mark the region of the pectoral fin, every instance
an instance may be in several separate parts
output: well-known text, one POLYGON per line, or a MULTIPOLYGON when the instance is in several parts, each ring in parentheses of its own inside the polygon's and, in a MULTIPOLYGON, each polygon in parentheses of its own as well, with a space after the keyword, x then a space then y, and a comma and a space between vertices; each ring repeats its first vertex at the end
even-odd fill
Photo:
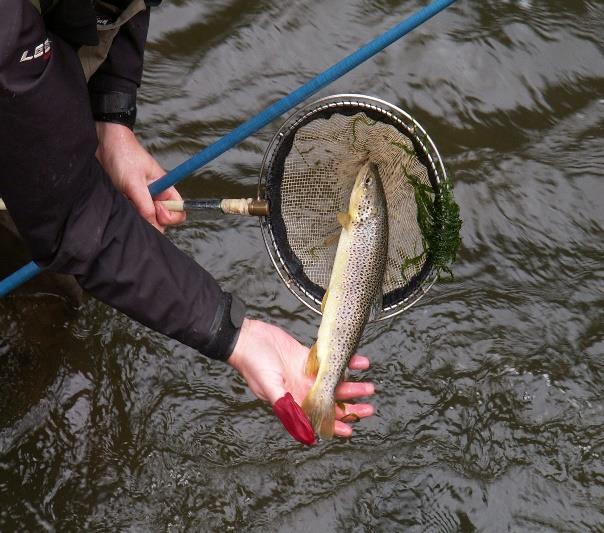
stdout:
POLYGON ((323 247, 327 248, 330 247, 338 242, 340 235, 339 230, 336 234, 331 236, 327 238, 323 241, 323 247))
POLYGON ((305 367, 305 374, 311 377, 317 375, 319 369, 320 363, 317 354, 317 347, 315 343, 311 348, 309 352, 305 367))
POLYGON ((355 422, 359 422, 360 418, 357 414, 353 413, 348 413, 339 420, 346 423, 355 422))
POLYGON ((339 212, 337 215, 337 219, 341 226, 344 228, 348 229, 350 222, 350 215, 346 212, 339 212))
POLYGON ((318 257, 317 253, 320 249, 332 247, 335 244, 337 244, 340 236, 340 228, 336 228, 335 233, 332 235, 324 239, 321 244, 318 244, 309 248, 308 251, 314 259, 318 257))

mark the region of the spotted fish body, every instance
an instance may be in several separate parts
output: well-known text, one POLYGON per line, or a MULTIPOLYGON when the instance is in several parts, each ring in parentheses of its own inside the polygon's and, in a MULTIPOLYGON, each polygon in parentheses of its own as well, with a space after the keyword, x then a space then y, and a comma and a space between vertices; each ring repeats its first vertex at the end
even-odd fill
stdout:
POLYGON ((315 430, 322 438, 332 438, 334 429, 335 409, 334 391, 341 380, 352 356, 356 351, 373 306, 381 301, 382 285, 386 263, 388 243, 388 221, 385 195, 376 165, 367 161, 357 175, 351 196, 348 212, 337 215, 342 227, 331 276, 322 307, 323 315, 316 344, 312 347, 306 367, 307 375, 317 374, 316 380, 303 403, 302 408, 309 418, 315 430))

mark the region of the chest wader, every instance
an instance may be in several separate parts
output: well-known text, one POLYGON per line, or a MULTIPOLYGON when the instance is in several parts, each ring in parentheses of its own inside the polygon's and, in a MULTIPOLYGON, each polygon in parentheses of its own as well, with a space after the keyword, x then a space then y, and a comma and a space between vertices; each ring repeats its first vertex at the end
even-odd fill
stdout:
MULTIPOLYGON (((105 18, 102 23, 96 24, 96 32, 98 36, 98 44, 85 44, 79 48, 78 54, 87 82, 98 69, 106 59, 114 39, 120 28, 140 12, 146 9, 145 0, 134 0, 122 12, 114 6, 101 2, 94 3, 108 15, 108 23, 105 18)), ((16 227, 6 210, 0 209, 0 278, 4 278, 25 262, 30 261, 31 257, 16 227)), ((75 308, 81 304, 83 292, 73 276, 45 271, 36 281, 31 282, 32 292, 42 292, 57 295, 67 299, 75 308)), ((47 16, 60 9, 62 5, 68 5, 71 0, 29 0, 41 15, 47 16)), ((94 31, 89 29, 83 39, 90 42, 94 36, 94 31)), ((76 17, 69 22, 77 26, 83 22, 76 17)), ((90 20, 91 11, 87 13, 79 9, 84 15, 85 20, 90 20)), ((65 34, 65 28, 62 37, 71 42, 69 33, 65 34)), ((81 9, 81 0, 75 0, 81 9)))
POLYGON ((145 0, 133 0, 126 9, 121 12, 114 6, 100 1, 95 4, 107 12, 112 14, 114 19, 112 22, 97 24, 98 44, 91 46, 86 45, 81 47, 78 52, 79 56, 87 82, 91 77, 100 67, 107 57, 114 39, 121 27, 146 8, 145 0))

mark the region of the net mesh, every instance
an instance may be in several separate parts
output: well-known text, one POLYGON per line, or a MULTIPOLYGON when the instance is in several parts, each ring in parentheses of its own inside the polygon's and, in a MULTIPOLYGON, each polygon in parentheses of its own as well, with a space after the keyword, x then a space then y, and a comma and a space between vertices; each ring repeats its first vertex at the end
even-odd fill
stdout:
POLYGON ((377 165, 386 196, 389 222, 389 242, 387 264, 383 285, 384 295, 404 286, 422 270, 423 261, 409 261, 423 253, 422 235, 417 222, 417 211, 413 187, 406 176, 414 176, 422 183, 430 187, 428 170, 418 157, 411 139, 392 125, 371 118, 363 111, 349 116, 336 113, 327 118, 314 119, 296 131, 289 152, 285 158, 281 183, 281 214, 291 249, 301 262, 305 274, 311 282, 325 289, 328 285, 337 247, 337 239, 341 229, 336 220, 337 213, 347 209, 355 177, 363 163, 369 159, 377 165))

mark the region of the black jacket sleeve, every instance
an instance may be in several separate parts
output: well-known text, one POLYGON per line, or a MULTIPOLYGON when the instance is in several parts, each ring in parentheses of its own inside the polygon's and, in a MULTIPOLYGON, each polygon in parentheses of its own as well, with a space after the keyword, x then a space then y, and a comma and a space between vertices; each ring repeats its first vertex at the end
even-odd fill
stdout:
POLYGON ((30 4, 21 0, 3 0, 0 4, 0 194, 37 263, 54 271, 73 274, 84 288, 96 297, 156 330, 171 336, 213 358, 226 359, 233 349, 243 317, 242 305, 229 294, 223 292, 212 277, 139 216, 127 200, 115 190, 95 157, 97 139, 84 76, 75 50, 60 38, 47 32, 42 18, 30 4))
POLYGON ((150 7, 139 13, 121 27, 114 39, 106 59, 89 81, 89 87, 92 109, 95 120, 120 123, 132 128, 136 118, 136 99, 137 89, 141 83, 143 68, 144 50, 149 24, 150 7))

